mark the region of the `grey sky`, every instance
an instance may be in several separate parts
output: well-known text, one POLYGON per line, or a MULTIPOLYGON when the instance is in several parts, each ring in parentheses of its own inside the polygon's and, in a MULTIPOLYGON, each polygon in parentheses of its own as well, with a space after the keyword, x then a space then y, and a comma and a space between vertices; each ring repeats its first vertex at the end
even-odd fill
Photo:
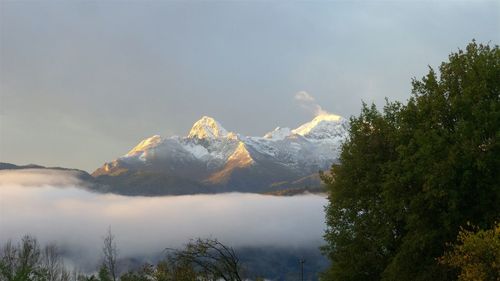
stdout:
POLYGON ((255 2, 203 1, 56 1, 0 1, 0 161, 22 164, 30 163, 80 168, 92 171, 103 163, 123 154, 142 139, 155 134, 166 136, 176 134, 185 135, 193 123, 203 115, 213 116, 229 130, 249 135, 261 135, 279 125, 293 127, 310 120, 313 116, 296 103, 293 96, 300 91, 305 91, 314 97, 323 109, 347 117, 359 112, 361 100, 383 104, 384 97, 404 101, 409 97, 411 77, 421 77, 427 70, 427 65, 436 66, 451 52, 464 47, 473 37, 479 42, 500 43, 500 2, 470 1, 374 1, 311 2, 259 1, 255 2))

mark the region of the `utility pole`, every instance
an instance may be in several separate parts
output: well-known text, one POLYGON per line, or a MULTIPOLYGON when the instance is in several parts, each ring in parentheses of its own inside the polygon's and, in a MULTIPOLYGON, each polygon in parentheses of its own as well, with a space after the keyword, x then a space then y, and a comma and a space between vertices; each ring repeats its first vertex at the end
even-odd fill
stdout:
POLYGON ((303 266, 305 262, 305 261, 304 259, 300 259, 299 262, 301 266, 301 280, 304 281, 304 271, 303 266))

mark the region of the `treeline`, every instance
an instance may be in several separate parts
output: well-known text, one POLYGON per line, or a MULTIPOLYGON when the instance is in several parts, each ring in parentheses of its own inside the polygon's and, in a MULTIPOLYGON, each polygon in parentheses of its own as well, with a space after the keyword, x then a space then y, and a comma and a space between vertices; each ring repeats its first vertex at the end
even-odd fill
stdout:
POLYGON ((5 281, 24 281, 29 280, 52 281, 81 281, 85 280, 83 275, 76 270, 69 270, 64 264, 62 257, 58 248, 55 244, 52 244, 41 247, 36 238, 28 235, 23 237, 19 243, 15 244, 8 242, 2 246, 0 255, 0 280, 5 281))
POLYGON ((498 142, 500 135, 500 47, 478 44, 473 41, 466 48, 450 55, 448 61, 441 64, 438 72, 431 68, 426 76, 413 82, 412 96, 406 103, 390 102, 380 111, 374 106, 364 104, 360 115, 350 119, 349 139, 343 146, 340 158, 341 165, 333 166, 330 175, 322 175, 329 193, 329 204, 326 209, 327 229, 325 236, 327 243, 323 250, 332 263, 323 277, 328 280, 500 280, 500 226, 495 224, 500 221, 500 146, 498 142))
POLYGON ((35 236, 25 235, 18 243, 8 242, 0 246, 0 281, 114 281, 118 280, 127 281, 134 281, 207 280, 264 280, 290 281, 301 280, 302 272, 305 280, 318 280, 318 274, 327 267, 328 262, 314 245, 303 249, 263 247, 240 247, 237 251, 225 245, 216 239, 197 239, 191 240, 180 249, 160 249, 161 255, 152 254, 146 263, 141 257, 121 257, 114 235, 109 230, 102 242, 102 250, 100 255, 96 256, 94 260, 68 264, 64 261, 71 261, 73 255, 68 253, 73 251, 68 248, 60 248, 56 244, 40 245, 35 236), (306 261, 302 265, 299 261, 306 261))
POLYGON ((18 244, 8 242, 2 246, 0 254, 0 280, 5 281, 135 281, 190 281, 194 280, 207 281, 221 280, 230 281, 241 281, 241 264, 234 250, 215 239, 196 239, 187 243, 183 249, 167 249, 165 258, 155 265, 145 263, 140 269, 121 274, 118 261, 118 252, 114 236, 110 231, 103 240, 102 255, 100 265, 92 275, 84 273, 75 268, 71 269, 65 265, 61 252, 55 244, 50 244, 42 247, 34 236, 25 235, 18 244))

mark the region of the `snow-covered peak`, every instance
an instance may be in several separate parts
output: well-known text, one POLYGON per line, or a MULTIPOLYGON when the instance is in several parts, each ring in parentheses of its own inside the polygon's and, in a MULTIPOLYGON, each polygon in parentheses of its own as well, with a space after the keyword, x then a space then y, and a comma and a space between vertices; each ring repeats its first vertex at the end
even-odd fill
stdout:
POLYGON ((141 154, 147 150, 152 148, 158 145, 162 140, 161 136, 157 135, 152 136, 152 137, 145 139, 142 141, 126 154, 125 156, 129 157, 134 156, 141 154))
POLYGON ((346 133, 347 128, 348 124, 346 119, 341 116, 333 114, 322 114, 317 116, 311 121, 302 125, 296 129, 292 130, 292 133, 303 136, 318 139, 329 138, 341 135, 346 133))
MULTIPOLYGON (((92 174, 97 177, 104 175, 113 176, 122 175, 126 178, 130 174, 143 171, 152 171, 156 174, 165 172, 169 177, 173 175, 182 179, 186 179, 189 184, 194 180, 200 184, 221 185, 246 184, 250 185, 274 183, 277 179, 292 183, 296 180, 315 172, 319 169, 328 169, 332 163, 337 163, 341 145, 348 135, 348 121, 337 115, 321 115, 294 130, 279 127, 262 137, 245 136, 226 131, 215 119, 204 116, 194 124, 187 137, 172 136, 163 138, 157 135, 143 140, 125 155, 111 162, 107 163, 92 174), (245 182, 255 177, 256 181, 245 182)), ((149 184, 148 180, 143 184, 149 184)), ((175 185, 179 182, 174 180, 175 185)))
POLYGON ((289 136, 290 136, 291 132, 290 128, 284 127, 286 128, 276 127, 273 131, 269 132, 264 135, 264 138, 272 140, 281 140, 289 136))
POLYGON ((206 116, 204 116, 194 124, 189 133, 188 138, 196 138, 200 139, 211 138, 209 139, 224 137, 228 136, 228 131, 221 126, 222 125, 213 118, 206 116))

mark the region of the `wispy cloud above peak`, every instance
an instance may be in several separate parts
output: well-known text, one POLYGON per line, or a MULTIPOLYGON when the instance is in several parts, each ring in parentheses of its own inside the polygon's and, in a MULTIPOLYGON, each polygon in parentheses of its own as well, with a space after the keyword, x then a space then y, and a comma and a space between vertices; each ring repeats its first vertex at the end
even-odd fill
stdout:
POLYGON ((316 116, 325 115, 329 115, 330 113, 322 108, 316 101, 315 98, 305 91, 300 91, 295 94, 294 98, 299 104, 302 108, 310 112, 316 116))

